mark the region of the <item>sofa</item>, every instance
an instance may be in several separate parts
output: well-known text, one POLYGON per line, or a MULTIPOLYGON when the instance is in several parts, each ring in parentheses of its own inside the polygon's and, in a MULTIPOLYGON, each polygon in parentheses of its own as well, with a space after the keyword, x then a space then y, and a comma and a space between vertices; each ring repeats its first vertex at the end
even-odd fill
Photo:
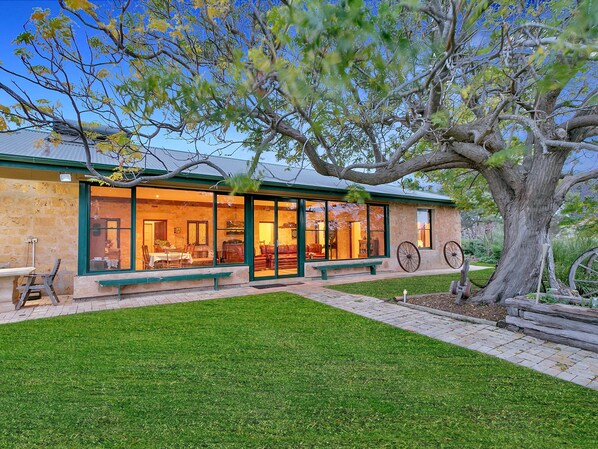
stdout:
POLYGON ((306 244, 306 259, 310 260, 315 259, 324 259, 325 257, 325 252, 323 246, 323 245, 316 243, 306 244))
MULTIPOLYGON (((293 244, 289 245, 278 245, 278 268, 281 269, 297 267, 297 244, 293 244)), ((260 245, 260 255, 266 257, 267 268, 274 268, 273 264, 275 251, 274 250, 274 245, 260 245)))

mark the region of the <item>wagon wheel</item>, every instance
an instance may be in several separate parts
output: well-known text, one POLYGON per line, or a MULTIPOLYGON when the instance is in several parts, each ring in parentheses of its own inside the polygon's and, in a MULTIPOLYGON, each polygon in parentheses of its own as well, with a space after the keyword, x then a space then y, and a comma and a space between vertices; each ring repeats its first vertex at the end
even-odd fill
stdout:
POLYGON ((591 298, 598 297, 598 246, 585 252, 575 260, 571 267, 569 274, 569 286, 579 292, 582 297, 587 298, 591 298))
POLYGON ((463 252, 461 247, 456 241, 450 241, 445 244, 444 249, 444 257, 448 265, 453 268, 456 269, 460 268, 463 264, 464 258, 463 252))
POLYGON ((407 272, 415 272, 419 268, 421 260, 419 252, 417 248, 412 242, 404 241, 398 246, 397 251, 397 259, 402 269, 407 272))

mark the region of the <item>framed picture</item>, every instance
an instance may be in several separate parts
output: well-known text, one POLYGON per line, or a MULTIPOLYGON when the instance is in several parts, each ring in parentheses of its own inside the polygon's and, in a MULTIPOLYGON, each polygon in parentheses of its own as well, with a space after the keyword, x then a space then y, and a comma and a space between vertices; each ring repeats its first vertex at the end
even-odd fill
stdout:
POLYGON ((174 233, 176 234, 180 234, 181 232, 181 227, 174 227, 174 233))
POLYGON ((297 229, 292 229, 291 231, 292 239, 297 239, 297 229))

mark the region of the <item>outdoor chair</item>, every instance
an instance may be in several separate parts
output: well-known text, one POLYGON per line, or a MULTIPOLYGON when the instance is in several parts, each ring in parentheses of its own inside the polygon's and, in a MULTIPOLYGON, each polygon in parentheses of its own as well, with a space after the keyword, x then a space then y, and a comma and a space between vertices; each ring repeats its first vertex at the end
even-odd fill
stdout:
POLYGON ((34 273, 24 276, 27 279, 24 285, 17 287, 21 293, 20 298, 15 308, 18 311, 30 297, 31 293, 37 294, 35 299, 40 299, 42 291, 45 291, 51 299, 53 305, 58 305, 59 299, 54 289, 53 284, 61 262, 61 259, 56 259, 53 267, 50 273, 42 274, 34 273), (40 278, 41 283, 36 283, 36 278, 40 278))

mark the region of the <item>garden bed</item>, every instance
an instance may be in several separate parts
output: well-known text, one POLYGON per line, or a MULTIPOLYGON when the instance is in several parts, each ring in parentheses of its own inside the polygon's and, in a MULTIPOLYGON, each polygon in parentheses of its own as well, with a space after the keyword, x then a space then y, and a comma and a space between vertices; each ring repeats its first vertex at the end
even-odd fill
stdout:
MULTIPOLYGON (((452 313, 496 322, 500 320, 504 320, 507 314, 506 306, 498 304, 489 305, 465 303, 457 306, 455 296, 447 293, 441 293, 437 294, 423 295, 407 297, 407 303, 452 313)), ((402 302, 402 298, 397 297, 397 301, 402 302)))
POLYGON ((589 350, 598 353, 598 309, 568 304, 537 304, 532 300, 522 297, 506 299, 507 313, 506 321, 508 330, 519 331, 543 339, 589 350))

